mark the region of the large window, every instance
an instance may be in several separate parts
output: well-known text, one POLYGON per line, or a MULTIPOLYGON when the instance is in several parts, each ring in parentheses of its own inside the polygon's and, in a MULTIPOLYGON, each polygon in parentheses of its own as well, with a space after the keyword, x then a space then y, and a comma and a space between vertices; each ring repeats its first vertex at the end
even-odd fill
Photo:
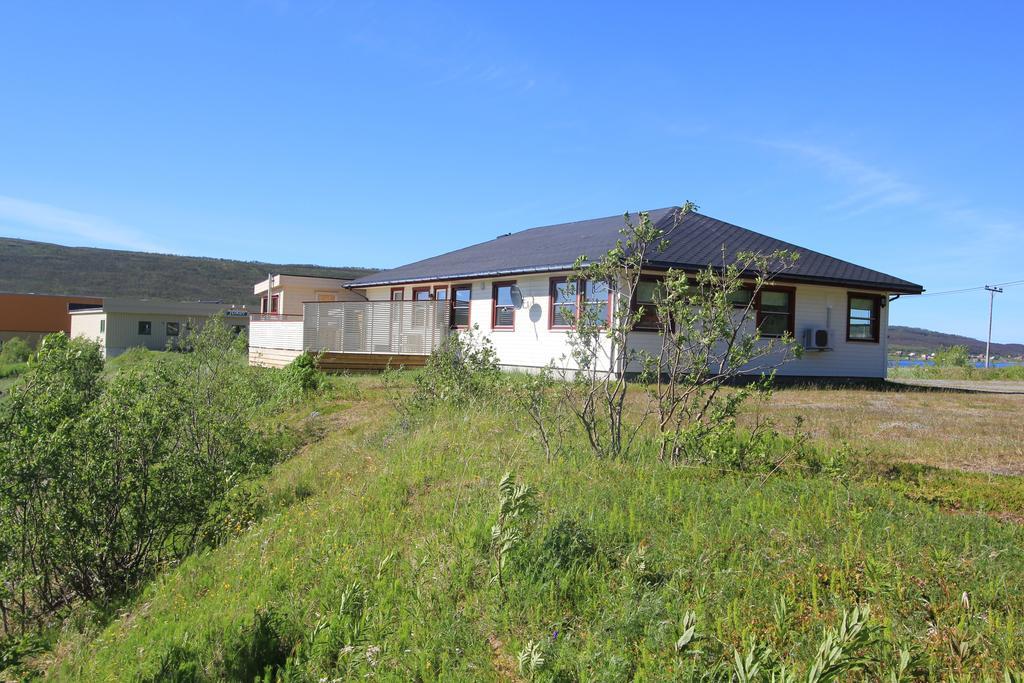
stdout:
POLYGON ((166 322, 165 327, 165 332, 166 336, 171 337, 175 337, 179 336, 180 328, 179 322, 166 322))
POLYGON ((610 316, 610 289, 607 283, 586 281, 570 281, 564 277, 550 278, 549 291, 550 302, 549 319, 549 329, 568 329, 574 326, 581 311, 585 310, 601 324, 607 324, 610 316))
POLYGON ((847 341, 868 342, 880 342, 880 327, 881 295, 859 294, 849 293, 848 298, 848 312, 847 341))
POLYGON ((448 299, 448 290, 447 285, 442 285, 438 286, 435 286, 433 291, 434 295, 434 299, 438 301, 444 301, 448 299))
POLYGON ((414 301, 427 301, 431 300, 431 292, 430 287, 417 287, 412 289, 412 297, 414 301))
POLYGON ((660 330, 657 308, 657 304, 663 290, 663 284, 661 279, 653 276, 644 276, 638 282, 634 292, 632 309, 634 313, 639 313, 640 317, 634 328, 638 330, 660 330))
POLYGON ((460 329, 469 327, 470 323, 471 285, 453 285, 451 289, 452 295, 451 326, 460 329))
POLYGON ((404 301, 404 287, 396 287, 391 289, 390 293, 390 297, 391 301, 404 301))
POLYGON ((757 324, 762 336, 769 337, 780 337, 787 333, 794 336, 795 306, 795 290, 791 288, 767 287, 759 291, 757 311, 757 324))
POLYGON ((549 327, 553 329, 567 329, 573 327, 577 316, 577 287, 575 282, 570 282, 564 277, 550 279, 549 288, 550 301, 549 320, 549 327))
POLYGON ((492 328, 499 330, 503 329, 508 330, 514 329, 515 315, 515 306, 513 300, 513 289, 515 285, 514 281, 507 282, 495 282, 492 287, 492 328))

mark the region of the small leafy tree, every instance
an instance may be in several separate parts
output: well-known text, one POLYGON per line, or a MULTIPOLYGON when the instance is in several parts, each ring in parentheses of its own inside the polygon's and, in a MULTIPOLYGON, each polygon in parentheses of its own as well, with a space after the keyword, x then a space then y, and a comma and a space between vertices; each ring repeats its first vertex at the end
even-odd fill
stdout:
POLYGON ((775 369, 799 353, 801 349, 787 330, 781 337, 765 337, 760 331, 756 317, 757 302, 771 282, 795 264, 797 254, 785 250, 766 255, 745 251, 728 260, 723 249, 722 265, 710 266, 693 276, 681 270, 669 270, 656 292, 655 301, 660 338, 659 352, 644 359, 643 377, 649 384, 648 392, 657 413, 661 459, 676 461, 704 447, 711 435, 727 436, 732 433, 735 417, 744 401, 756 394, 763 396, 769 392, 775 369), (737 383, 743 374, 759 377, 732 391, 722 391, 727 385, 737 383))
POLYGON ((955 345, 948 347, 944 347, 934 354, 934 362, 937 367, 950 367, 965 368, 970 366, 971 362, 968 348, 964 345, 955 345))
POLYGON ((602 457, 624 457, 652 412, 657 415, 662 458, 676 460, 692 446, 704 443, 717 431, 730 438, 738 408, 750 395, 767 392, 775 369, 801 351, 789 333, 777 338, 764 338, 758 327, 756 303, 766 287, 795 263, 797 254, 780 250, 766 255, 746 252, 728 256, 723 245, 722 263, 693 274, 671 269, 664 277, 655 304, 661 342, 658 353, 651 353, 630 342, 638 324, 649 313, 634 305, 636 291, 649 263, 666 248, 672 229, 698 207, 690 201, 672 214, 672 224, 662 228, 645 213, 625 216, 621 237, 612 249, 598 259, 578 258, 569 282, 573 287, 568 296, 580 293, 576 319, 569 336, 570 351, 561 361, 563 404, 575 414, 594 453, 602 457), (633 372, 652 385, 650 407, 631 424, 626 421, 626 400, 631 386, 628 377, 633 372), (736 381, 741 374, 760 376, 760 380, 734 392, 722 392, 723 387, 736 381), (610 289, 607 306, 598 294, 610 289))
MULTIPOLYGON (((602 457, 619 457, 627 453, 642 423, 627 425, 624 417, 629 385, 626 374, 641 356, 641 352, 630 345, 629 338, 640 318, 631 305, 643 270, 649 259, 666 248, 665 231, 653 222, 647 212, 640 212, 635 218, 628 213, 624 215, 624 226, 614 247, 593 261, 583 254, 577 259, 569 282, 571 296, 579 291, 583 303, 578 307, 576 319, 569 335, 570 352, 562 361, 566 405, 574 412, 595 454, 602 457), (607 304, 597 295, 606 291, 611 304, 607 304)), ((698 207, 687 201, 673 216, 677 223, 698 207)))

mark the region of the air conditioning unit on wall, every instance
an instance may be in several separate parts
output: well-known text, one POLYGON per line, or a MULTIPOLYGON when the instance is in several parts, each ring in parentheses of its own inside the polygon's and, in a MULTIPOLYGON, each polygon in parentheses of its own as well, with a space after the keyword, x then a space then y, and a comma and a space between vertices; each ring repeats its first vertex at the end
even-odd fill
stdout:
POLYGON ((820 351, 831 351, 832 334, 827 328, 806 328, 804 332, 803 346, 805 350, 820 351))

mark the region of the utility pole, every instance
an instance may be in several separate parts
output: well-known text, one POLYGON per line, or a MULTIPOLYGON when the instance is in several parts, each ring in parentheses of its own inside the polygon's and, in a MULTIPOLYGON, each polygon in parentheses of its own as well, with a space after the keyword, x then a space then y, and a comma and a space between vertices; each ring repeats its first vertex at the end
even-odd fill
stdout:
POLYGON ((985 290, 990 292, 990 306, 989 313, 988 336, 986 346, 985 367, 986 369, 990 367, 990 350, 992 331, 992 323, 993 313, 994 295, 997 293, 1002 293, 1003 289, 999 287, 986 285, 985 290))

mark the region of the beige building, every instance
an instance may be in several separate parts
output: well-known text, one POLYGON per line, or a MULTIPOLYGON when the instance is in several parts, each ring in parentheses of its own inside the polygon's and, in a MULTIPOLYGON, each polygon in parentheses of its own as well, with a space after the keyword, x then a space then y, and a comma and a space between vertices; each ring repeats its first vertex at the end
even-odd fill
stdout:
POLYGON ((345 288, 351 280, 334 278, 286 274, 275 274, 254 285, 254 294, 260 298, 260 313, 266 315, 293 316, 300 319, 303 314, 303 304, 309 302, 329 302, 363 300, 363 297, 345 288))
POLYGON ((163 350, 176 347, 180 339, 184 338, 191 327, 199 327, 211 317, 223 312, 227 323, 240 332, 247 332, 249 325, 249 313, 245 308, 221 303, 181 302, 166 302, 141 299, 105 299, 101 307, 71 311, 71 336, 88 338, 99 342, 106 358, 113 358, 134 347, 142 347, 154 350, 163 350))
POLYGON ((304 332, 304 310, 307 305, 346 302, 364 302, 366 297, 345 287, 351 280, 334 278, 284 274, 274 274, 254 285, 254 292, 260 299, 260 313, 253 316, 254 325, 250 327, 250 360, 251 364, 284 367, 302 353, 304 332))

